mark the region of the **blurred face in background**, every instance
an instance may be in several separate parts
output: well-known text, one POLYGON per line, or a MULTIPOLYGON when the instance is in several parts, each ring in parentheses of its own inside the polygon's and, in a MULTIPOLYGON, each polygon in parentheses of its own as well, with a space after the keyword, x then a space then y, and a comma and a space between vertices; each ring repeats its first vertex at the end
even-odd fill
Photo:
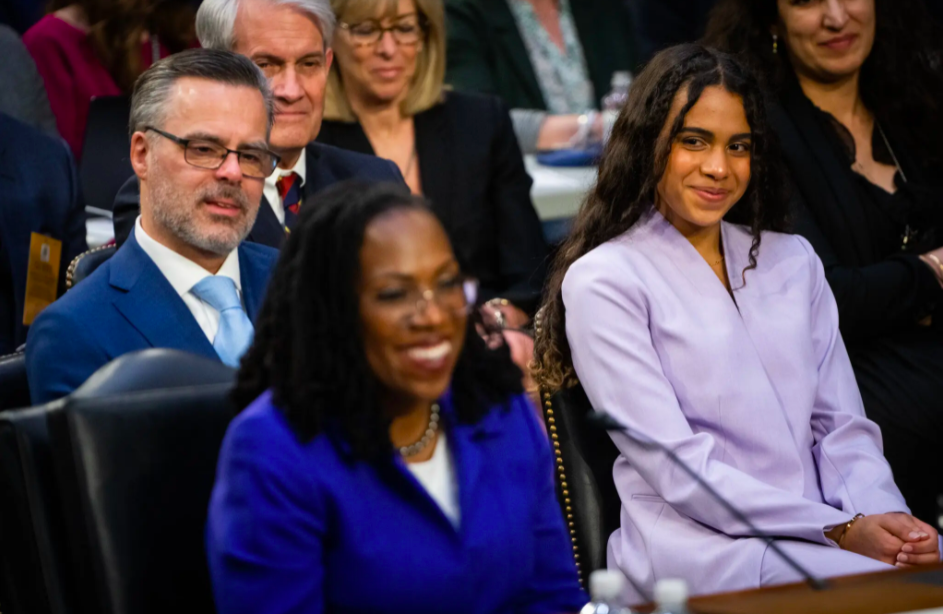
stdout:
POLYGON ((398 407, 421 401, 432 403, 443 395, 448 387, 465 339, 468 304, 459 267, 446 234, 434 215, 424 210, 403 208, 390 211, 376 218, 367 226, 361 252, 361 275, 359 289, 362 336, 368 363, 384 390, 384 396, 398 407))
POLYGON ((271 136, 271 148, 282 156, 282 168, 291 168, 305 146, 316 138, 321 126, 325 88, 332 58, 332 50, 326 49, 319 26, 313 17, 291 5, 273 3, 269 0, 241 0, 234 27, 235 41, 233 51, 248 57, 261 68, 269 80, 276 102, 276 114, 271 136))
POLYGON ((857 74, 868 57, 874 44, 876 24, 875 0, 777 0, 779 21, 774 30, 785 47, 793 67, 799 76, 825 83, 840 81, 857 74))
MULTIPOLYGON (((656 189, 656 208, 685 236, 720 223, 728 211, 742 198, 748 187, 751 175, 751 130, 740 96, 733 94, 718 86, 705 87, 698 100, 687 113, 681 130, 672 143, 667 165, 656 189)), ((687 87, 677 93, 662 133, 665 138, 688 99, 687 87)))
POLYGON ((424 46, 424 34, 421 17, 414 0, 400 0, 393 6, 394 10, 387 10, 388 3, 375 2, 377 10, 373 14, 361 16, 340 16, 341 25, 338 29, 334 44, 340 74, 347 97, 371 106, 381 106, 402 101, 408 93, 416 72, 417 58, 424 46))

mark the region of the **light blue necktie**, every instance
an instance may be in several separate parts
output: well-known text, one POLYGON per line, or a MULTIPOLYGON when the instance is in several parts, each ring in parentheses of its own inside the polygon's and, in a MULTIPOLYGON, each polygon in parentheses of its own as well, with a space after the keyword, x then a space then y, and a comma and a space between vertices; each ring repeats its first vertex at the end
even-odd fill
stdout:
POLYGON ((240 358, 250 345, 254 334, 254 328, 242 306, 234 281, 227 276, 208 276, 192 287, 193 294, 217 310, 220 315, 219 327, 212 345, 223 363, 232 367, 238 367, 240 358))

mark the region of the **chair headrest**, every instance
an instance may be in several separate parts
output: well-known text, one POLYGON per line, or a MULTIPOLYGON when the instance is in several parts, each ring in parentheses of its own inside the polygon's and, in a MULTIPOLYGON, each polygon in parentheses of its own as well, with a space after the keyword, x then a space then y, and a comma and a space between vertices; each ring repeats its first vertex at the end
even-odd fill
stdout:
POLYGON ((153 348, 129 353, 117 358, 99 369, 79 388, 69 396, 76 399, 94 398, 128 392, 196 386, 211 384, 234 384, 236 370, 217 361, 178 350, 162 348, 153 348))

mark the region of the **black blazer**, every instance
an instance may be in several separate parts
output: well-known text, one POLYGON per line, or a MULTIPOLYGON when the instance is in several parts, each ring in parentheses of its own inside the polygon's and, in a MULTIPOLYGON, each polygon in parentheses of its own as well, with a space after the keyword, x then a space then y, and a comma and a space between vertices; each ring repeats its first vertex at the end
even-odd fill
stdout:
MULTIPOLYGON (((794 230, 808 239, 823 262, 828 280, 838 304, 841 330, 847 341, 877 337, 892 331, 915 326, 918 319, 942 297, 935 274, 916 255, 898 254, 885 258, 876 247, 861 214, 862 208, 852 171, 823 124, 821 114, 795 85, 781 95, 780 104, 771 107, 770 120, 781 143, 794 186, 792 197, 794 230)), ((920 183, 920 164, 910 158, 907 148, 893 140, 893 131, 888 130, 888 136, 909 179, 915 184, 920 183)))
MULTIPOLYGON (((306 179, 302 189, 302 202, 307 203, 314 202, 313 197, 320 191, 338 182, 353 178, 379 182, 403 183, 403 178, 396 165, 389 161, 372 156, 366 156, 313 142, 306 147, 306 179)), ((114 201, 114 222, 116 242, 119 247, 124 243, 133 228, 140 211, 140 190, 137 177, 133 175, 120 189, 114 201)), ((246 240, 280 249, 286 234, 267 200, 263 197, 256 222, 246 240)))
MULTIPOLYGON (((507 0, 446 0, 448 45, 446 82, 458 90, 497 95, 511 108, 539 109, 546 110, 546 104, 528 53, 507 0)), ((617 71, 637 71, 637 55, 629 12, 620 0, 571 0, 570 4, 577 33, 587 65, 588 76, 593 84, 597 105, 610 90, 612 74, 617 71)))
MULTIPOLYGON (((530 313, 536 308, 546 273, 547 248, 543 238, 542 227, 530 198, 531 179, 527 174, 507 109, 497 98, 448 92, 443 102, 415 116, 415 136, 420 175, 423 192, 448 233, 463 270, 479 279, 484 299, 501 296, 530 313)), ((324 120, 317 141, 372 155, 373 149, 360 124, 324 120)))
POLYGON ((70 151, 62 139, 54 139, 29 126, 0 113, 0 354, 10 353, 26 341, 27 329, 22 323, 31 233, 36 232, 62 241, 60 264, 60 293, 64 287, 65 273, 72 259, 87 249, 84 206, 80 194, 78 178, 70 151))

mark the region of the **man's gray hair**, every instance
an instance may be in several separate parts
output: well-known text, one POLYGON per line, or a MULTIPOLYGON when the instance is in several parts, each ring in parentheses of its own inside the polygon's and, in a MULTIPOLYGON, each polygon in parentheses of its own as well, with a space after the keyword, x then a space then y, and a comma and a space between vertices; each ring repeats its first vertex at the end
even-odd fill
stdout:
MULTIPOLYGON (((204 0, 197 11, 196 20, 196 33, 202 47, 232 51, 236 44, 234 31, 240 0, 204 0)), ((314 19, 320 30, 325 48, 331 44, 336 22, 336 18, 328 0, 266 0, 273 4, 292 6, 305 13, 314 19)))
POLYGON ((177 80, 188 77, 205 79, 235 86, 243 86, 259 90, 263 98, 267 114, 267 136, 274 122, 274 99, 267 80, 259 68, 246 57, 227 51, 204 49, 192 49, 175 54, 156 62, 137 79, 132 93, 129 126, 129 134, 144 130, 146 126, 161 127, 163 123, 168 99, 177 80))

